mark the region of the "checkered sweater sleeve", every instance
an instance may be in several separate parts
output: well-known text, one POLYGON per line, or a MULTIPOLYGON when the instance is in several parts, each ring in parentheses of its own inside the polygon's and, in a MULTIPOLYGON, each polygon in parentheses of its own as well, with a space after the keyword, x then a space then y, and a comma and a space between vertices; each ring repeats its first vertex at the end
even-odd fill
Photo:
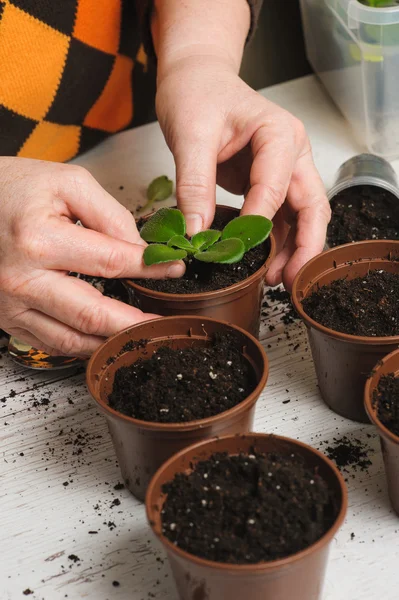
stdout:
MULTIPOLYGON (((142 44, 143 33, 149 47, 149 22, 151 6, 150 0, 0 0, 0 155, 25 157, 64 162, 87 150, 111 134, 139 123, 149 106, 148 97, 154 95, 153 78, 148 76, 147 55, 142 44), (139 89, 139 94, 134 95, 134 89, 139 89)), ((252 12, 252 31, 254 27, 261 1, 249 0, 252 12)))

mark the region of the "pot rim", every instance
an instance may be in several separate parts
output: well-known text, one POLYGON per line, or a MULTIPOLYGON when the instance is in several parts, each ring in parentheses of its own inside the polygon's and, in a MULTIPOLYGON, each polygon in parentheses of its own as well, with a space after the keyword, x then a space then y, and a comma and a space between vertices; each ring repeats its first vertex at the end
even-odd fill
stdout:
MULTIPOLYGON (((311 318, 304 310, 302 304, 303 298, 299 299, 299 293, 298 288, 299 282, 310 265, 317 263, 321 258, 328 254, 332 255, 337 252, 342 248, 357 247, 361 245, 367 246, 370 244, 377 245, 383 243, 387 245, 391 240, 370 240, 344 244, 328 249, 307 262, 300 270, 297 274, 293 283, 291 296, 293 304, 300 317, 309 328, 313 328, 328 336, 343 342, 358 344, 366 344, 370 346, 399 344, 399 335, 393 336, 375 337, 359 336, 336 331, 324 326, 311 318)), ((349 260, 337 266, 343 266, 350 263, 359 264, 366 262, 372 263, 379 260, 384 260, 381 258, 366 258, 360 259, 349 260)), ((393 244, 399 248, 399 240, 392 240, 393 244)), ((318 277, 327 272, 327 269, 319 272, 318 277)))
MULTIPOLYGON (((168 432, 172 433, 177 432, 187 432, 199 429, 204 429, 228 418, 238 416, 249 408, 256 402, 266 385, 269 374, 269 364, 267 355, 261 343, 250 333, 238 326, 221 320, 200 316, 183 316, 179 315, 152 319, 138 323, 109 337, 95 352, 90 359, 86 371, 86 383, 90 394, 102 410, 105 413, 136 426, 137 428, 155 432, 168 432), (216 415, 209 417, 181 423, 160 423, 136 419, 123 414, 113 409, 104 401, 100 398, 90 380, 89 376, 93 368, 93 364, 101 350, 106 346, 111 344, 113 340, 127 333, 139 329, 141 325, 152 321, 179 320, 182 318, 194 321, 209 321, 219 323, 225 328, 233 329, 251 340, 257 347, 262 358, 262 366, 260 379, 253 391, 238 404, 231 408, 216 415)), ((182 334, 175 335, 167 336, 168 339, 181 338, 182 334)))
MULTIPOLYGON (((274 258, 276 253, 276 242, 272 231, 266 241, 270 240, 270 251, 266 260, 260 268, 254 273, 245 279, 224 288, 206 292, 191 294, 179 294, 168 292, 161 292, 147 288, 136 283, 135 280, 127 278, 123 280, 127 286, 136 289, 141 293, 153 298, 166 301, 184 302, 191 301, 209 300, 232 293, 244 289, 258 279, 264 276, 267 269, 274 258)), ((240 209, 232 206, 217 204, 215 208, 230 209, 236 210, 239 214, 240 209)))
POLYGON ((399 437, 389 430, 379 419, 377 415, 377 412, 373 405, 372 390, 372 385, 380 380, 382 366, 385 366, 392 361, 393 364, 392 369, 394 373, 398 373, 399 369, 394 366, 399 364, 399 348, 385 356, 382 360, 378 362, 373 374, 367 379, 364 391, 364 403, 365 409, 370 419, 384 437, 396 444, 399 445, 399 437))
POLYGON ((145 503, 147 519, 153 532, 165 547, 169 551, 188 561, 193 562, 202 567, 222 571, 228 571, 232 574, 241 575, 250 573, 254 575, 263 575, 264 573, 290 566, 316 552, 328 543, 334 536, 341 526, 345 518, 348 505, 348 492, 343 478, 337 467, 322 453, 316 449, 298 440, 274 434, 256 433, 230 435, 215 437, 195 444, 181 451, 173 456, 161 466, 153 477, 147 490, 145 503), (157 480, 164 471, 174 462, 178 461, 186 452, 201 448, 218 440, 225 440, 238 437, 242 439, 249 438, 272 438, 286 442, 294 446, 305 448, 323 460, 336 477, 340 485, 342 500, 338 514, 333 524, 320 539, 301 551, 284 558, 258 563, 241 565, 226 563, 220 563, 195 556, 177 547, 164 536, 154 530, 152 515, 151 498, 157 480))

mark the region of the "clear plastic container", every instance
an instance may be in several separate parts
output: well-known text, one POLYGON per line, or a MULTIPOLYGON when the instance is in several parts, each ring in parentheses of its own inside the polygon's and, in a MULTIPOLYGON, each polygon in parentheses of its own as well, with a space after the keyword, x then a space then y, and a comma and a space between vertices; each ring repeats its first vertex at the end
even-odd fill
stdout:
POLYGON ((399 199, 399 188, 396 173, 389 162, 378 156, 369 154, 362 154, 352 157, 341 165, 336 175, 335 182, 333 186, 328 193, 329 200, 342 191, 347 188, 361 185, 369 185, 382 188, 390 192, 399 199))
POLYGON ((300 0, 305 34, 307 53, 310 62, 335 102, 352 126, 360 143, 365 144, 370 152, 391 159, 399 156, 399 5, 393 1, 393 6, 379 9, 366 6, 357 0, 300 0))

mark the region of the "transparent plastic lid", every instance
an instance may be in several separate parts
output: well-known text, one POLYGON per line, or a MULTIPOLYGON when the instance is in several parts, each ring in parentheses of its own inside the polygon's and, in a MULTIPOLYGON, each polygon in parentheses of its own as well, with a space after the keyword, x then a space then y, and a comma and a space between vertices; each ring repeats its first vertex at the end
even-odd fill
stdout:
POLYGON ((337 0, 338 3, 348 15, 349 21, 349 27, 355 26, 355 22, 374 25, 390 25, 399 23, 399 5, 389 7, 379 8, 372 7, 361 3, 357 0, 337 0), (351 26, 351 19, 354 22, 351 26))

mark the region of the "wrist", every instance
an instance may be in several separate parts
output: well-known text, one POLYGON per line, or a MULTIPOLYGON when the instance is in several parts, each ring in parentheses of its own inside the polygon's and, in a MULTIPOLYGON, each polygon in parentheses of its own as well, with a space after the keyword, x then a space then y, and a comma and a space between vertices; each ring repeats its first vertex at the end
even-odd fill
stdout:
POLYGON ((250 10, 247 0, 191 0, 187 2, 180 0, 155 0, 151 26, 155 50, 158 58, 158 75, 160 79, 177 64, 183 60, 187 59, 195 61, 200 60, 213 59, 238 73, 240 66, 244 47, 250 25, 250 10))

